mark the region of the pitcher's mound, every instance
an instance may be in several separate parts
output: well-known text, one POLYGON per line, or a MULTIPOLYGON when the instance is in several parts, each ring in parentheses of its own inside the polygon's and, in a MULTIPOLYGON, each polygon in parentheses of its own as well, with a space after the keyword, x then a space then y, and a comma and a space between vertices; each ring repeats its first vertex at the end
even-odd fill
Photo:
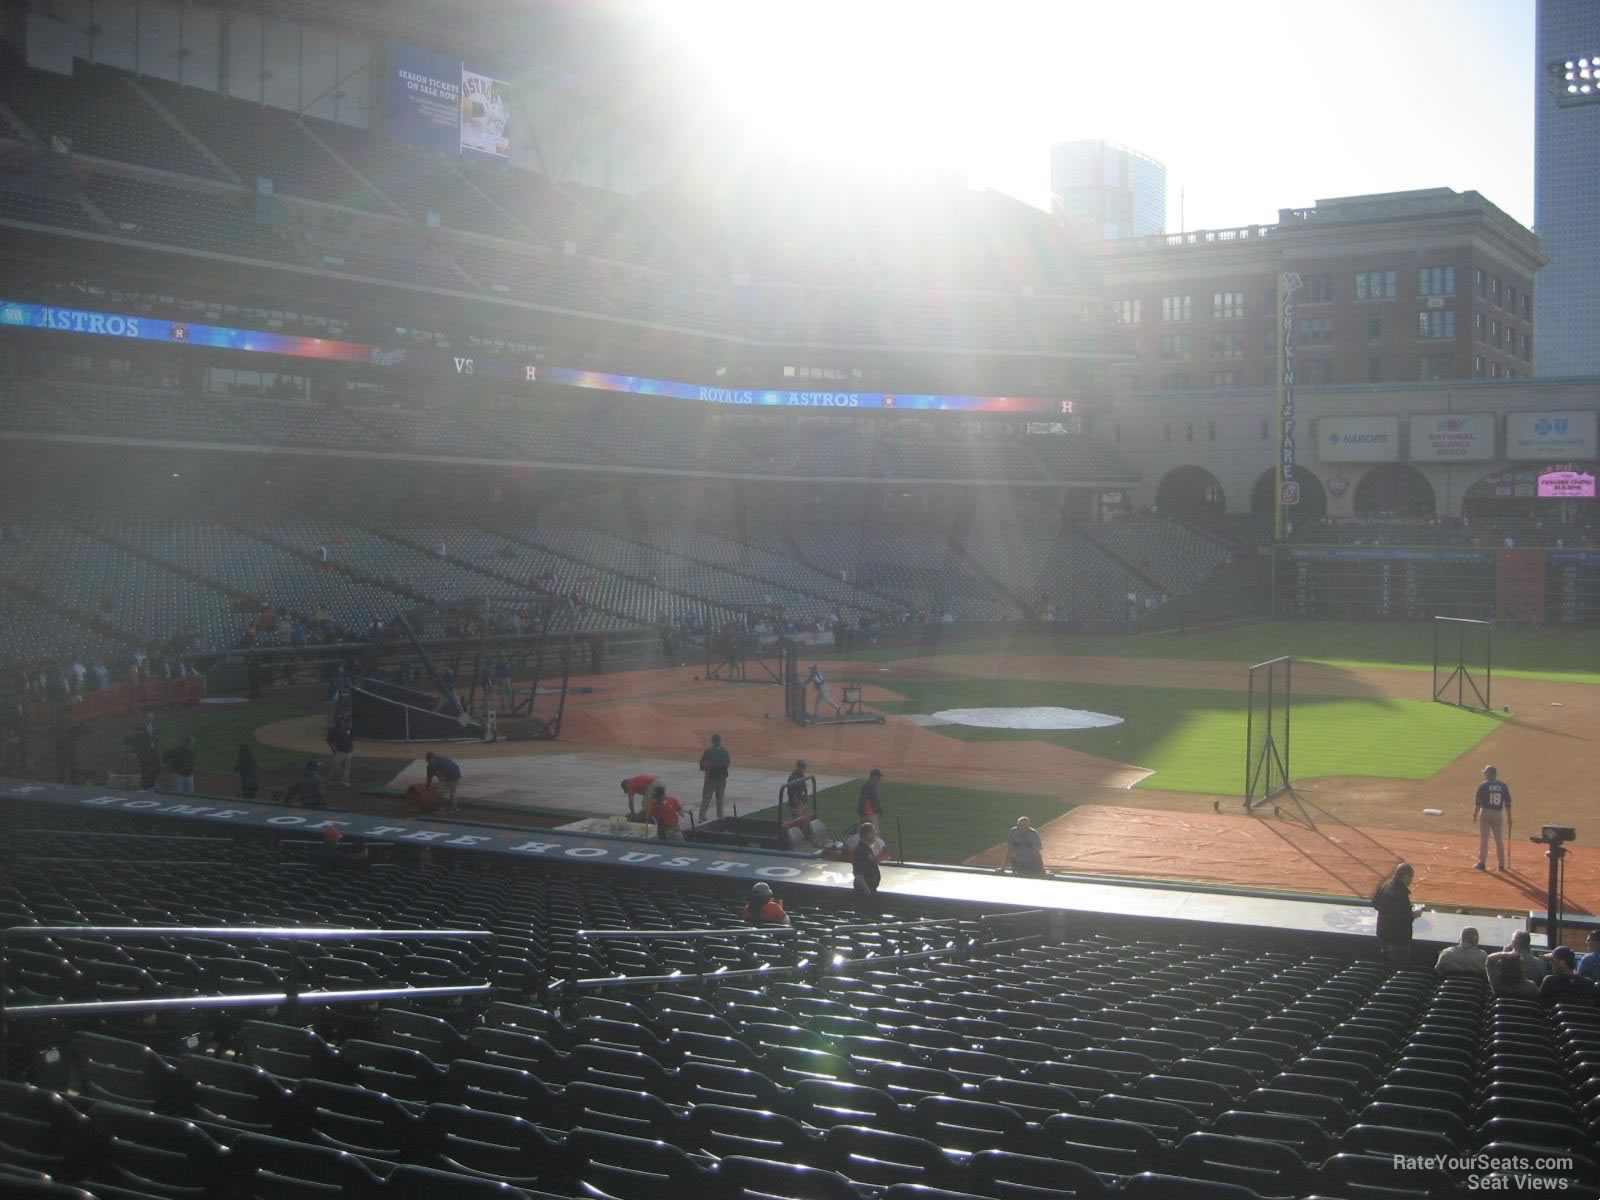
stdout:
POLYGON ((915 716, 908 718, 920 726, 957 725, 982 728, 1016 730, 1077 730, 1109 727, 1122 724, 1123 717, 1086 710, 1044 706, 1034 707, 967 708, 942 710, 929 716, 915 716))

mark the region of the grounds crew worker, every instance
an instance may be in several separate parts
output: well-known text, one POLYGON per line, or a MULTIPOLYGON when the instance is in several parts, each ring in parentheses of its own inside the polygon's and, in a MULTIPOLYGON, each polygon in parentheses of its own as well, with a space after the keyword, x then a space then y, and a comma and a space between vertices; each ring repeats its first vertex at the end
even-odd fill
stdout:
POLYGON ((720 734, 711 734, 711 746, 703 752, 699 761, 699 767, 704 774, 699 820, 705 822, 711 800, 715 798, 718 820, 722 819, 724 814, 724 796, 731 763, 731 756, 723 746, 720 734))
POLYGON ((621 788, 627 800, 629 818, 633 817, 635 813, 634 799, 639 798, 641 817, 647 805, 652 786, 656 781, 656 776, 645 773, 641 773, 621 781, 621 788))
POLYGON ((1508 786, 1498 779, 1496 766, 1488 765, 1483 768, 1484 782, 1478 785, 1475 796, 1473 815, 1480 832, 1479 850, 1474 869, 1486 870, 1486 858, 1489 839, 1492 833, 1498 860, 1497 870, 1504 871, 1506 867, 1506 841, 1511 835, 1511 794, 1508 786))

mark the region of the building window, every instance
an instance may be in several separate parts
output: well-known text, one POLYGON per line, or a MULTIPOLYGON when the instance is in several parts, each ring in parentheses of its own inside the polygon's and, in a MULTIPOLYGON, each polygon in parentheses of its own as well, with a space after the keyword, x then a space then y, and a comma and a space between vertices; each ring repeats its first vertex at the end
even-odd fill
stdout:
POLYGON ((1218 358, 1233 358, 1244 357, 1244 334, 1239 331, 1215 334, 1211 338, 1211 346, 1212 356, 1218 358))
POLYGON ((1112 313, 1116 322, 1122 324, 1139 324, 1141 314, 1141 301, 1137 299, 1125 299, 1112 301, 1112 313))
POLYGON ((1516 287, 1508 285, 1506 293, 1507 298, 1506 303, 1506 310, 1513 315, 1517 314, 1518 308, 1518 293, 1516 287))
POLYGON ((1357 300, 1393 299, 1397 297, 1397 271, 1378 271, 1358 272, 1355 277, 1357 300))
POLYGON ((1190 379, 1187 372, 1175 371, 1164 374, 1162 387, 1164 391, 1178 391, 1187 390, 1190 386, 1190 379))
POLYGON ((1497 348, 1501 347, 1502 330, 1501 323, 1497 318, 1490 323, 1490 342, 1497 348))
POLYGON ((1369 343, 1375 343, 1381 341, 1381 319, 1377 316, 1370 316, 1367 322, 1367 339, 1369 343))
POLYGON ((1419 381, 1426 382, 1445 380, 1450 378, 1453 368, 1453 354, 1424 354, 1419 357, 1419 381))
POLYGON ((1455 310, 1444 309, 1424 311, 1418 314, 1419 321, 1418 338, 1425 340, 1441 340, 1455 337, 1455 310))
POLYGON ((1422 267, 1419 272, 1419 282, 1418 293, 1422 296, 1446 296, 1455 294, 1455 266, 1450 266, 1422 267))
POLYGON ((1474 280, 1475 291, 1479 298, 1485 298, 1487 293, 1487 279, 1486 272, 1481 269, 1476 269, 1474 280))
POLYGON ((1305 320, 1300 323, 1300 345, 1330 345, 1333 340, 1333 322, 1331 318, 1315 318, 1305 320))
POLYGON ((1369 382, 1380 382, 1382 378, 1382 361, 1380 357, 1369 357, 1368 366, 1369 382))
POLYGON ((1218 390, 1230 390, 1238 388, 1243 384, 1241 374, 1238 370, 1213 371, 1213 389, 1218 390))
POLYGON ((1320 273, 1306 276, 1304 280, 1305 292, 1304 303, 1326 303, 1334 301, 1334 294, 1333 275, 1329 273, 1320 273))
POLYGON ((1502 280, 1498 277, 1491 278, 1490 293, 1490 298, 1492 303, 1497 306, 1501 306, 1502 296, 1502 280))
POLYGON ((1523 300, 1522 315, 1524 320, 1531 323, 1533 318, 1532 309, 1532 299, 1530 294, 1524 293, 1523 300))
POLYGON ((1162 299, 1162 318, 1163 322, 1187 321, 1191 319, 1191 306, 1192 296, 1169 296, 1162 299))
POLYGON ((1474 339, 1481 341, 1485 340, 1486 328, 1486 320, 1484 314, 1480 312, 1474 312, 1474 339))
POLYGON ((1489 365, 1490 379, 1498 379, 1501 374, 1501 367, 1498 361, 1491 361, 1489 365))
POLYGON ((1332 383, 1332 360, 1322 359, 1305 359, 1296 367, 1297 382, 1308 385, 1322 385, 1332 383))
POLYGON ((1505 378, 1510 379, 1517 379, 1517 373, 1515 369, 1508 367, 1505 370, 1505 378))
POLYGON ((1193 422, 1187 422, 1185 428, 1186 442, 1192 443, 1194 439, 1194 427, 1193 422))
POLYGON ((1191 337, 1187 334, 1163 334, 1160 338, 1160 355, 1162 359, 1167 361, 1187 359, 1191 353, 1191 337))
POLYGON ((1277 289, 1275 285, 1265 288, 1263 294, 1263 314, 1270 316, 1276 312, 1278 303, 1277 298, 1277 289))
POLYGON ((1529 336, 1526 332, 1519 335, 1519 357, 1526 361, 1529 357, 1529 336))
POLYGON ((1213 299, 1213 319, 1237 319, 1244 317, 1244 294, 1240 292, 1216 292, 1213 299))
POLYGON ((1475 355, 1473 362, 1473 377, 1480 380, 1485 377, 1485 358, 1481 355, 1475 355))

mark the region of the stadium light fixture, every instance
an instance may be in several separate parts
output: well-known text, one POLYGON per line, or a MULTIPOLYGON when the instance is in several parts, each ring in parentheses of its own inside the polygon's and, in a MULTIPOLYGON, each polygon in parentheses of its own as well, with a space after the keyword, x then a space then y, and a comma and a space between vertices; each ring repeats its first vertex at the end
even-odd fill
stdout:
POLYGON ((1600 53, 1557 60, 1549 64, 1548 71, 1554 86, 1555 97, 1560 107, 1600 103, 1600 53))

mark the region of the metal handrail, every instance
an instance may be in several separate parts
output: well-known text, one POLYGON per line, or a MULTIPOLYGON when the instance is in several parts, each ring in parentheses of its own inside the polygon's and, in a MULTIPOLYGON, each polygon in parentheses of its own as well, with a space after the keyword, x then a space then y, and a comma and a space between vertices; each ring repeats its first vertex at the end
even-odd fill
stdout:
MULTIPOLYGON (((983 920, 984 917, 952 917, 941 918, 925 918, 908 921, 878 922, 835 926, 827 932, 831 933, 893 931, 931 925, 946 925, 983 920)), ((996 914, 1000 915, 1017 915, 1015 914, 996 914)))
POLYGON ((587 938, 625 940, 689 940, 746 934, 785 935, 794 936, 798 931, 789 925, 767 925, 769 926, 738 927, 723 929, 707 929, 579 930, 575 931, 575 938, 579 940, 587 938))
POLYGON ((943 944, 910 951, 869 954, 860 958, 846 958, 836 953, 826 953, 819 961, 802 960, 796 964, 733 968, 656 975, 579 977, 576 951, 585 936, 620 939, 640 933, 654 939, 691 936, 697 938, 729 934, 763 934, 781 931, 796 935, 801 932, 791 926, 749 927, 725 930, 575 930, 573 970, 570 979, 550 983, 550 999, 557 1002, 564 990, 575 994, 586 989, 680 984, 695 981, 702 983, 749 977, 783 978, 814 971, 841 973, 849 969, 921 960, 969 951, 980 944, 999 946, 1019 944, 1033 939, 1035 935, 984 941, 978 936, 990 920, 1041 915, 1042 910, 1019 910, 1012 912, 971 917, 928 918, 898 922, 882 922, 835 927, 817 934, 823 938, 839 933, 890 930, 914 930, 931 926, 978 926, 977 930, 954 930, 954 936, 943 944))
POLYGON ((326 1004, 396 998, 408 999, 491 994, 494 986, 488 982, 481 984, 399 986, 386 988, 333 990, 164 997, 150 997, 131 1000, 60 1002, 14 1006, 6 1014, 7 1018, 22 1019, 108 1013, 113 1014, 238 1007, 243 1008, 269 1008, 292 1004, 326 1004))
POLYGON ((425 940, 443 938, 489 941, 492 959, 499 939, 494 931, 455 929, 419 930, 350 929, 335 927, 187 926, 179 925, 17 925, 0 929, 0 1078, 7 1078, 7 1048, 4 1027, 8 1020, 40 1017, 229 1007, 258 1008, 285 1005, 296 1014, 301 1003, 324 1004, 382 999, 481 995, 493 993, 492 982, 411 987, 306 991, 300 988, 300 957, 291 950, 288 985, 283 993, 242 993, 237 995, 152 997, 129 1000, 58 1002, 7 1006, 5 998, 7 962, 4 948, 14 939, 59 937, 157 940, 176 936, 238 941, 286 941, 292 944, 317 940, 425 940))

